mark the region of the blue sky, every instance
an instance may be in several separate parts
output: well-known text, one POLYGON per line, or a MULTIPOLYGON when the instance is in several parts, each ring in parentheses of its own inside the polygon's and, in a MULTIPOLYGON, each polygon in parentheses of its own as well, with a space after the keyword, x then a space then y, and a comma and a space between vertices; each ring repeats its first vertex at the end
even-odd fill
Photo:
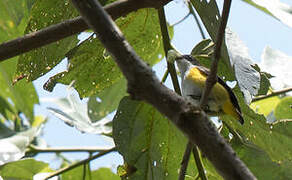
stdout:
MULTIPOLYGON (((292 48, 291 44, 292 40, 292 29, 270 16, 241 1, 233 1, 231 9, 231 13, 229 17, 228 26, 239 35, 240 39, 248 46, 250 55, 255 63, 260 61, 262 52, 265 46, 269 45, 272 48, 280 50, 288 55, 292 56, 292 48)), ((46 107, 49 106, 55 106, 52 104, 44 103, 40 106, 36 106, 36 115, 42 115, 49 116, 49 119, 44 129, 43 137, 49 145, 54 147, 65 146, 97 146, 102 145, 103 139, 96 135, 82 134, 75 129, 67 125, 47 112, 46 107)), ((190 53, 191 49, 202 39, 192 16, 189 16, 185 21, 175 26, 174 31, 175 34, 172 42, 178 50, 186 54, 190 53)), ((62 97, 66 96, 66 86, 58 84, 52 94, 42 89, 43 83, 51 76, 60 71, 65 70, 66 64, 64 61, 51 72, 35 81, 34 83, 40 98, 57 97, 62 97)), ((170 3, 166 6, 166 11, 167 19, 170 24, 173 24, 183 18, 188 12, 187 6, 183 4, 181 0, 177 0, 170 3)), ((116 168, 116 165, 122 163, 121 157, 117 153, 113 153, 93 162, 94 167, 105 165, 108 167, 116 168)), ((57 167, 59 162, 53 154, 46 153, 38 156, 37 158, 42 161, 51 162, 53 167, 57 167)), ((79 159, 83 159, 87 157, 87 153, 67 153, 63 155, 72 160, 79 159)), ((162 62, 155 66, 156 74, 161 77, 166 67, 164 59, 162 62)), ((281 1, 292 5, 292 2, 288 0, 281 1)), ((223 0, 219 0, 218 2, 220 6, 222 6, 223 0)), ((167 81, 168 86, 170 86, 169 81, 167 81)))

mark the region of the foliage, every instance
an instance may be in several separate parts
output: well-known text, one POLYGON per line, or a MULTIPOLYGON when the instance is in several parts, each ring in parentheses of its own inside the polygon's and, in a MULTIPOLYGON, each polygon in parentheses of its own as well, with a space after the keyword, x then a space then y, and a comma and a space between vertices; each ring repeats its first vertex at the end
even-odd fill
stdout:
MULTIPOLYGON (((184 150, 187 140, 183 134, 161 114, 156 109, 144 102, 133 100, 127 96, 126 87, 126 81, 115 63, 94 33, 84 41, 78 41, 78 34, 21 55, 0 63, 0 179, 42 179, 58 171, 52 170, 47 163, 36 161, 33 157, 40 152, 30 145, 39 145, 40 134, 46 121, 44 117, 34 116, 34 105, 39 103, 38 97, 32 82, 49 72, 66 57, 68 62, 67 70, 51 77, 44 86, 46 90, 52 90, 57 83, 69 84, 76 89, 80 97, 69 94, 67 98, 60 98, 50 99, 60 108, 50 107, 50 111, 66 123, 84 133, 105 134, 114 140, 117 150, 123 157, 125 163, 118 168, 118 174, 114 173, 108 168, 90 169, 90 164, 86 163, 69 171, 65 170, 60 175, 62 179, 120 179, 120 177, 127 179, 177 179, 184 150), (109 120, 111 113, 115 113, 113 121, 109 120), (86 102, 79 100, 84 97, 86 102), (28 81, 18 81, 24 78, 28 81)), ((249 55, 247 48, 236 33, 228 28, 226 31, 218 73, 225 81, 229 81, 234 86, 233 90, 237 97, 246 123, 242 126, 227 116, 222 117, 223 122, 221 133, 231 145, 238 155, 259 179, 287 179, 291 177, 292 159, 291 126, 292 114, 291 110, 292 98, 287 94, 268 96, 266 94, 274 94, 280 83, 280 88, 291 86, 291 57, 279 51, 268 47, 264 49, 262 63, 256 64, 249 55), (258 95, 267 96, 257 102, 252 99, 258 95)), ((3 42, 36 31, 77 16, 78 14, 69 0, 64 1, 24 0, 20 3, 14 0, 0 0, 0 41, 3 42)), ((148 64, 152 66, 161 61, 164 56, 161 30, 157 10, 148 8, 136 11, 117 19, 116 23, 139 56, 148 64)), ((205 66, 209 68, 212 61, 213 50, 220 19, 218 6, 216 0, 190 0, 191 7, 195 9, 209 34, 209 38, 203 40, 195 45, 191 53, 195 57, 205 66)), ((265 12, 291 27, 292 21, 291 6, 275 1, 242 0, 265 12)), ((201 157, 208 179, 221 179, 212 165, 202 154, 201 157)), ((199 174, 192 156, 187 171, 186 179, 195 179, 199 174)), ((168 26, 170 34, 173 38, 173 26, 168 26)), ((103 5, 110 3, 114 0, 102 0, 103 5)), ((109 149, 104 146, 104 150, 96 150, 101 154, 109 149)), ((63 161, 64 168, 73 166, 63 161)))

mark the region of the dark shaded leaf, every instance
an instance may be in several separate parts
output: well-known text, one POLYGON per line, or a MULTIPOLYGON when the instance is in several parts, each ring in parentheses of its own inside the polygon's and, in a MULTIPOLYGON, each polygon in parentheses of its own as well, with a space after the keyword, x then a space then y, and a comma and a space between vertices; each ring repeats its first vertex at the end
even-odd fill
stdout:
MULTIPOLYGON (((177 179, 178 173, 184 150, 187 141, 183 134, 161 114, 151 106, 142 102, 130 100, 129 96, 122 99, 115 117, 113 121, 113 136, 118 150, 123 156, 128 167, 133 167, 130 169, 137 169, 137 171, 132 172, 129 176, 130 179, 148 180, 149 179, 177 179)), ((194 177, 197 170, 194 166, 194 162, 192 158, 189 165, 188 177, 194 177)))

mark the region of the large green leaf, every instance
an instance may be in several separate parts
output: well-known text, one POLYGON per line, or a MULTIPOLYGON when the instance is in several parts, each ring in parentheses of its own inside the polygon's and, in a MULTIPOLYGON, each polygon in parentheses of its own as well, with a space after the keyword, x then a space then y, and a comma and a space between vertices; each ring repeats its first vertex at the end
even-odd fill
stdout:
POLYGON ((277 19, 283 23, 290 27, 292 27, 292 11, 291 13, 292 6, 289 5, 284 3, 279 0, 242 0, 245 2, 251 5, 268 14, 277 19))
MULTIPOLYGON (((26 77, 26 79, 30 81, 34 80, 50 70, 56 65, 64 58, 66 53, 73 47, 78 43, 77 35, 75 35, 56 42, 46 46, 31 51, 20 56, 16 74, 16 79, 22 79, 19 77, 26 77)), ((58 23, 70 18, 77 16, 78 14, 74 7, 72 5, 69 0, 62 1, 56 0, 47 1, 45 0, 38 0, 34 5, 31 11, 30 15, 30 19, 27 27, 25 33, 31 33, 46 27, 50 25, 58 23)))
POLYGON ((13 103, 8 103, 10 107, 14 112, 14 115, 9 117, 9 119, 15 119, 15 117, 17 117, 20 112, 24 113, 25 115, 32 124, 33 120, 33 106, 38 103, 38 97, 32 83, 21 82, 15 85, 11 85, 13 84, 12 80, 16 65, 16 61, 15 59, 11 59, 8 61, 2 62, 0 65, 0 96, 5 97, 5 100, 10 100, 7 102, 11 102, 13 103))
POLYGON ((288 120, 289 118, 292 122, 292 97, 286 97, 282 99, 281 99, 279 103, 275 109, 275 113, 274 113, 277 120, 285 119, 288 120))
MULTIPOLYGON (((138 170, 128 174, 130 179, 148 180, 149 179, 177 179, 179 169, 187 139, 181 132, 153 107, 145 103, 138 101, 133 101, 128 97, 123 98, 113 121, 113 136, 118 150, 123 156, 127 166, 138 170)), ((194 162, 192 159, 187 173, 188 177, 194 177, 197 170, 194 166, 194 162)))
POLYGON ((100 168, 97 170, 89 172, 88 166, 80 166, 78 167, 73 169, 69 171, 62 174, 62 180, 82 180, 80 179, 87 180, 95 179, 98 180, 117 180, 121 179, 108 168, 100 168), (85 172, 84 169, 84 168, 86 168, 85 172))
MULTIPOLYGON (((33 86, 30 82, 29 84, 21 83, 13 86, 12 78, 16 68, 16 58, 13 58, 0 64, 0 87, 1 105, 6 105, 1 107, 3 108, 0 113, 7 119, 13 120, 17 118, 19 113, 24 113, 27 118, 32 122, 33 120, 33 105, 38 103, 37 95, 33 86)), ((31 7, 35 0, 24 0, 20 2, 16 0, 2 0, 0 3, 0 43, 10 39, 14 38, 23 34, 25 26, 28 20, 28 16, 31 7)))
POLYGON ((96 95, 89 98, 88 105, 88 114, 91 120, 97 121, 103 118, 107 115, 112 112, 117 108, 120 101, 126 94, 126 81, 123 77, 121 80, 114 84, 112 86, 105 89, 101 92, 96 95))
MULTIPOLYGON (((122 75, 115 63, 104 48, 96 36, 91 36, 91 37, 71 50, 67 55, 69 62, 69 67, 68 71, 51 78, 52 83, 60 82, 65 84, 69 84, 74 81, 74 86, 82 97, 93 95, 112 85, 121 79, 122 75)), ((119 18, 116 22, 119 26, 128 41, 133 47, 139 56, 151 65, 156 63, 162 59, 162 55, 159 59, 159 55, 163 53, 160 30, 156 9, 143 9, 132 13, 124 17, 119 18)), ((46 85, 49 87, 55 86, 49 83, 46 85)))
MULTIPOLYGON (((252 110, 245 104, 241 93, 239 93, 239 89, 236 87, 234 91, 238 97, 240 106, 243 113, 243 117, 245 121, 245 125, 241 125, 232 118, 225 115, 222 119, 226 122, 236 131, 241 135, 244 141, 248 141, 254 144, 260 148, 268 154, 272 161, 276 161, 291 160, 292 158, 292 152, 289 150, 292 149, 292 143, 290 138, 288 134, 275 131, 276 127, 271 124, 267 123, 263 115, 259 115, 252 110)), ((286 124, 290 126, 291 122, 286 124)))
POLYGON ((275 108, 280 101, 280 98, 276 96, 274 97, 272 97, 264 99, 251 103, 250 107, 256 112, 260 114, 266 115, 264 116, 267 117, 275 108))
POLYGON ((49 172, 53 171, 49 168, 49 165, 43 162, 37 161, 33 159, 24 159, 14 162, 8 163, 4 165, 0 166, 0 173, 1 177, 5 180, 11 179, 16 180, 32 180, 34 175, 41 172, 49 172))
POLYGON ((25 25, 28 19, 28 15, 31 7, 34 2, 34 0, 25 0, 21 1, 15 0, 1 0, 0 3, 0 42, 3 42, 11 39, 23 34, 25 25))

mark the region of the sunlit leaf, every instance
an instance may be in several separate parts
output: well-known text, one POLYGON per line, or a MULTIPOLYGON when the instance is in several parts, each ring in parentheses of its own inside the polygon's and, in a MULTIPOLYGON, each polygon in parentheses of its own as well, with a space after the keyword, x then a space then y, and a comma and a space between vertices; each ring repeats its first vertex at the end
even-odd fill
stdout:
POLYGON ((21 160, 5 164, 5 165, 0 166, 0 173, 3 179, 6 180, 12 179, 15 180, 32 180, 34 175, 39 173, 42 172, 52 172, 52 171, 49 167, 49 165, 43 162, 37 161, 33 159, 24 159, 22 160, 21 160))
POLYGON ((0 165, 5 164, 5 163, 18 160, 24 156, 26 148, 30 143, 38 134, 40 129, 38 128, 33 128, 26 131, 19 133, 16 134, 6 138, 0 139, 0 165))
POLYGON ((291 82, 292 77, 292 73, 291 69, 292 65, 292 57, 287 55, 282 52, 278 50, 272 49, 271 47, 267 46, 264 50, 262 54, 262 58, 260 66, 263 70, 269 73, 274 76, 270 79, 272 87, 277 90, 284 89, 282 88, 288 87, 292 87, 292 80, 291 82))
POLYGON ((281 99, 279 103, 277 105, 275 109, 275 116, 277 120, 286 119, 288 120, 289 118, 292 122, 292 97, 286 97, 282 99, 281 99))
POLYGON ((262 114, 266 116, 268 116, 275 108, 280 101, 279 97, 275 96, 276 97, 272 97, 264 99, 251 103, 251 108, 256 112, 260 114, 262 114))
MULTIPOLYGON (((17 67, 16 75, 16 79, 22 79, 18 77, 26 77, 27 80, 31 81, 43 75, 50 70, 56 65, 64 58, 66 53, 73 47, 78 43, 77 35, 75 35, 56 42, 51 44, 31 51, 20 56, 19 61, 17 67)), ((25 33, 29 33, 34 32, 49 26, 50 25, 58 23, 64 20, 69 19, 78 15, 77 11, 70 2, 69 0, 62 1, 56 0, 52 0, 48 1, 44 0, 38 0, 34 5, 31 11, 30 15, 30 19, 27 27, 25 33)))
MULTIPOLYGON (((69 62, 68 72, 64 72, 61 77, 60 75, 53 77, 56 81, 65 84, 69 84, 74 81, 74 86, 79 93, 81 97, 90 96, 100 92, 106 88, 111 86, 116 83, 122 78, 122 74, 109 54, 100 42, 97 37, 93 36, 88 39, 71 50, 67 55, 69 62)), ((155 9, 143 9, 132 13, 124 17, 119 18, 116 22, 122 31, 127 40, 133 47, 137 54, 150 65, 152 65, 160 61, 163 57, 162 55, 163 49, 160 30, 157 13, 155 9)), ((46 85, 50 87, 50 84, 46 85)))
POLYGON ((110 120, 106 118, 102 119, 103 120, 95 121, 94 119, 90 119, 89 115, 88 114, 88 109, 87 104, 81 102, 80 98, 75 96, 71 91, 71 93, 69 92, 67 97, 65 98, 52 98, 47 101, 49 101, 58 105, 60 109, 49 107, 49 111, 62 120, 67 124, 71 126, 73 126, 80 131, 83 132, 91 133, 96 134, 100 134, 104 133, 107 134, 111 132, 111 127, 107 126, 106 124, 110 122, 110 120))

